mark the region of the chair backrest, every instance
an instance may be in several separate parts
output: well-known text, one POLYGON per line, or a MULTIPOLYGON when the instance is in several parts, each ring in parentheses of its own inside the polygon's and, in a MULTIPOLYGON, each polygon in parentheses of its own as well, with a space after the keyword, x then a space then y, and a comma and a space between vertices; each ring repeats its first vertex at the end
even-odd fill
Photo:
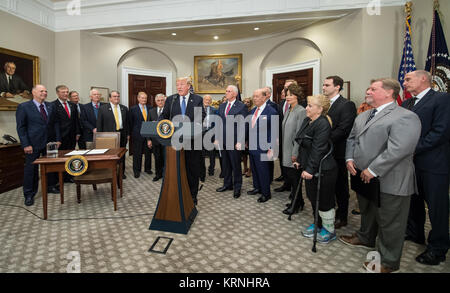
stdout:
POLYGON ((94 147, 97 149, 103 149, 120 148, 120 132, 95 132, 94 135, 93 139, 94 143, 94 147))

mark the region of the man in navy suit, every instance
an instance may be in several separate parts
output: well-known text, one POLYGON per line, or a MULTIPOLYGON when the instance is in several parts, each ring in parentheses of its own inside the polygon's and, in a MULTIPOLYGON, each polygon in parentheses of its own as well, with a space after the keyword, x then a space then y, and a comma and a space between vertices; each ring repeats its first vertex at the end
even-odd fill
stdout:
POLYGON ((248 135, 249 146, 250 164, 253 176, 253 185, 254 189, 246 193, 251 195, 261 193, 262 195, 257 201, 261 203, 268 201, 271 197, 270 186, 271 181, 270 162, 273 158, 274 154, 274 150, 272 147, 272 142, 271 131, 272 118, 277 115, 277 110, 265 102, 264 89, 259 89, 254 91, 253 100, 255 107, 249 112, 249 137, 248 135), (263 141, 266 136, 267 142, 263 141))
MULTIPOLYGON (((202 117, 196 117, 202 123, 206 115, 203 106, 203 100, 201 96, 189 92, 191 84, 191 81, 189 77, 181 77, 176 80, 177 93, 168 97, 165 103, 163 113, 160 115, 159 120, 167 119, 172 120, 174 116, 182 115, 184 120, 187 121, 194 122, 194 111, 200 111, 202 117)), ((194 204, 197 204, 197 198, 199 183, 200 171, 199 167, 201 163, 201 148, 197 150, 193 148, 194 143, 192 142, 191 150, 185 150, 186 172, 189 185, 194 204)))
MULTIPOLYGON (((61 136, 61 143, 60 150, 74 150, 81 133, 80 130, 80 126, 78 123, 78 111, 76 105, 68 101, 69 94, 69 90, 67 86, 63 85, 58 85, 56 88, 57 99, 51 104, 53 104, 59 125, 61 136)), ((65 172, 64 175, 64 182, 73 182, 72 176, 65 172)))
MULTIPOLYGON (((205 110, 206 116, 203 122, 203 129, 205 132, 214 127, 215 123, 212 121, 214 116, 212 115, 217 115, 218 111, 215 107, 211 106, 212 101, 212 97, 209 95, 205 95, 203 98, 203 102, 205 110)), ((209 157, 209 163, 208 172, 209 176, 214 176, 215 160, 215 150, 207 150, 204 148, 203 150, 202 159, 200 179, 203 183, 205 181, 206 173, 206 161, 205 157, 209 157)))
POLYGON ((356 116, 356 107, 354 103, 341 95, 340 94, 344 82, 342 78, 338 76, 329 76, 324 79, 322 92, 330 101, 330 107, 328 113, 332 121, 332 126, 330 138, 333 143, 333 154, 338 167, 338 175, 335 188, 337 208, 336 212, 335 229, 339 229, 347 225, 348 217, 349 197, 350 199, 348 180, 348 172, 345 159, 346 143, 352 129, 356 116))
POLYGON ((437 265, 445 260, 449 245, 449 167, 448 162, 450 155, 449 150, 450 128, 450 95, 446 93, 435 92, 431 87, 431 75, 428 71, 418 70, 405 75, 404 88, 414 96, 403 102, 402 106, 411 110, 419 116, 422 126, 420 138, 415 150, 414 160, 418 190, 418 195, 412 195, 406 235, 406 240, 410 240, 424 245, 425 239, 424 227, 426 214, 424 201, 426 202, 432 229, 429 233, 426 251, 415 258, 417 262, 428 265, 437 265))
MULTIPOLYGON (((47 97, 47 89, 42 85, 37 85, 32 89, 33 100, 20 104, 17 109, 16 116, 17 130, 25 156, 24 176, 23 189, 25 200, 25 205, 30 206, 34 204, 34 197, 37 192, 39 179, 38 166, 31 164, 42 154, 46 154, 46 146, 48 142, 57 142, 60 144, 61 138, 60 136, 59 125, 56 120, 55 110, 53 104, 44 101, 47 97)), ((57 179, 55 174, 48 174, 48 192, 53 193, 60 193, 56 185, 57 179)))
POLYGON ((247 108, 244 103, 236 99, 238 92, 237 86, 229 85, 226 90, 225 96, 227 101, 219 106, 219 115, 222 120, 223 137, 217 141, 221 145, 222 163, 224 182, 223 186, 215 190, 218 192, 223 192, 227 190, 234 190, 234 198, 239 198, 241 194, 242 180, 241 153, 241 149, 237 149, 237 143, 245 140, 245 132, 240 128, 236 122, 232 124, 228 125, 227 120, 242 117, 242 123, 247 115, 247 108))
MULTIPOLYGON (((155 138, 151 139, 147 139, 147 146, 152 150, 155 160, 155 176, 153 179, 154 183, 163 177, 163 172, 165 156, 165 147, 155 138)), ((164 94, 160 93, 155 96, 155 101, 156 107, 151 108, 149 112, 149 121, 157 121, 161 115, 164 108, 166 97, 164 94)))
POLYGON ((151 170, 151 149, 147 145, 147 139, 141 136, 140 132, 142 124, 142 122, 150 121, 150 107, 147 107, 147 102, 148 98, 146 92, 139 92, 137 96, 138 104, 131 107, 130 110, 130 123, 131 135, 133 142, 133 170, 135 178, 139 178, 142 167, 142 154, 144 154, 145 160, 144 171, 149 174, 154 174, 151 170))
MULTIPOLYGON (((268 86, 267 86, 263 88, 263 95, 265 99, 267 105, 270 106, 276 110, 276 114, 275 115, 279 116, 278 109, 278 105, 271 100, 272 94, 272 88, 268 86)), ((274 178, 274 161, 272 160, 269 161, 270 179, 271 184, 274 178)), ((283 121, 278 119, 280 123, 279 124, 283 121)))
POLYGON ((93 135, 97 130, 97 126, 96 126, 99 108, 104 104, 100 102, 101 95, 97 90, 93 89, 90 92, 90 96, 91 102, 88 103, 81 106, 81 110, 80 119, 82 127, 83 135, 82 135, 85 142, 93 142, 93 135))

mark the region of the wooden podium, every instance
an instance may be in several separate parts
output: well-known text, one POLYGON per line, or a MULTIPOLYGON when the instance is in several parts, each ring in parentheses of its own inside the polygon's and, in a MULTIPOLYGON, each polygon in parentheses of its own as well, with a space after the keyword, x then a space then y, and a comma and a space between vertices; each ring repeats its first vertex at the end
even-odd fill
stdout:
POLYGON ((165 146, 165 164, 161 189, 157 206, 152 220, 149 229, 176 233, 187 234, 198 212, 193 202, 186 174, 184 150, 177 151, 170 145, 170 139, 161 138, 157 131, 158 122, 142 122, 141 135, 144 137, 157 138, 161 144, 165 146))

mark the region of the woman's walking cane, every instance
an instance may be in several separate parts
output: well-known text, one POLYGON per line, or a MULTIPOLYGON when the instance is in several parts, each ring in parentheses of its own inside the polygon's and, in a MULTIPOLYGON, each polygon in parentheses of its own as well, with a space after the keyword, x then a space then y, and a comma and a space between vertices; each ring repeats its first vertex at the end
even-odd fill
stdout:
POLYGON ((333 149, 333 145, 331 141, 329 141, 329 144, 330 148, 328 152, 321 160, 319 164, 319 172, 314 176, 318 177, 318 183, 316 201, 315 211, 314 220, 314 234, 312 252, 316 253, 317 233, 317 226, 319 214, 319 203, 320 191, 322 172, 322 164, 325 159, 332 153, 333 149))

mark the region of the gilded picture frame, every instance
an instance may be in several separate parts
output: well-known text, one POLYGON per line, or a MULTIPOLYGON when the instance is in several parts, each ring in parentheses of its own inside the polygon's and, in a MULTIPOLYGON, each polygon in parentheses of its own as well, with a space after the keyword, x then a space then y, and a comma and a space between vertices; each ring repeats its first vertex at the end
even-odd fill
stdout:
POLYGON ((227 86, 232 84, 238 86, 241 91, 242 89, 242 54, 230 54, 226 55, 212 55, 194 56, 194 92, 200 94, 224 94, 227 86))
POLYGON ((0 47, 0 76, 0 93, 3 93, 0 98, 0 111, 16 111, 18 104, 28 101, 32 99, 31 90, 33 86, 40 83, 40 61, 39 57, 24 53, 0 47), (10 62, 14 63, 16 68, 13 75, 14 83, 16 84, 16 78, 21 80, 23 82, 17 83, 23 85, 18 89, 11 90, 11 92, 6 88, 7 84, 5 68, 6 63, 10 63, 10 62))
POLYGON ((100 98, 100 102, 108 102, 109 100, 109 92, 110 94, 109 88, 93 86, 91 86, 91 90, 95 89, 96 90, 100 93, 101 97, 100 98))

